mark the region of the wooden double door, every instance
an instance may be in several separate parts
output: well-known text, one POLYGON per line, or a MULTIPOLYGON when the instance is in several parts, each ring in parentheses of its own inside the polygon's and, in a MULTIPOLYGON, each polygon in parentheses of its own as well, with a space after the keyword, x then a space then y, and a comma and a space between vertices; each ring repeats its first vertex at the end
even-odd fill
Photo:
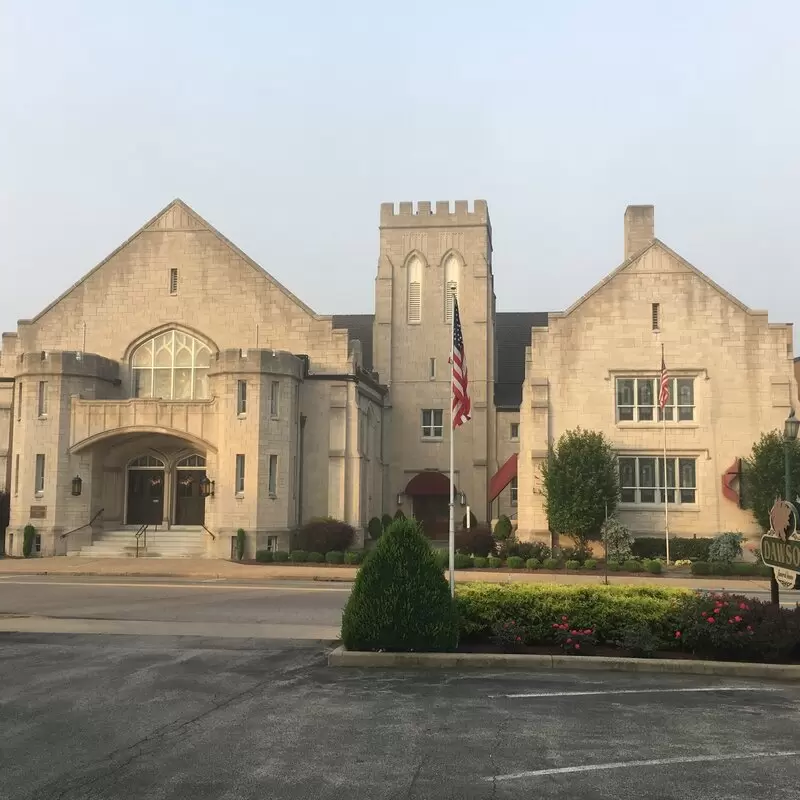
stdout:
MULTIPOLYGON (((166 474, 164 469, 131 469, 128 473, 127 509, 126 520, 129 525, 161 525, 165 518, 165 490, 166 474)), ((174 524, 199 526, 205 523, 205 498, 201 492, 201 483, 205 476, 205 469, 179 469, 175 470, 174 495, 174 524)))

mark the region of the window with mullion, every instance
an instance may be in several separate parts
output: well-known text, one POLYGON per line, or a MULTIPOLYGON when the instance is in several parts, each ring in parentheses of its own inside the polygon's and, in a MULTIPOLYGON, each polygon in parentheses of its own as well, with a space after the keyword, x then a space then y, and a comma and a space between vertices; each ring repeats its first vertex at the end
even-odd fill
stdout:
POLYGON ((669 457, 665 460, 654 456, 625 456, 618 459, 620 490, 620 499, 622 503, 642 505, 663 505, 666 497, 669 504, 693 504, 697 503, 696 492, 696 459, 669 457))
POLYGON ((439 439, 443 438, 443 409, 423 409, 422 414, 422 438, 427 439, 439 439))
POLYGON ((668 378, 668 398, 663 410, 659 407, 660 377, 637 377, 635 378, 616 378, 616 422, 654 422, 663 420, 681 422, 692 421, 694 417, 694 378, 668 378))

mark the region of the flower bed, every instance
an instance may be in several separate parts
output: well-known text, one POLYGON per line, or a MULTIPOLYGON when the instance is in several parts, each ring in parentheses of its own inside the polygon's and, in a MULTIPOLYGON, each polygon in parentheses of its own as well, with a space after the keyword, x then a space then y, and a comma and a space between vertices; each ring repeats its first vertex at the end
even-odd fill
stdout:
POLYGON ((460 649, 471 652, 499 652, 564 653, 574 655, 596 655, 649 656, 746 661, 800 662, 800 609, 787 609, 737 595, 692 592, 688 590, 653 587, 599 586, 562 586, 519 584, 463 584, 457 588, 456 601, 460 622, 460 649))

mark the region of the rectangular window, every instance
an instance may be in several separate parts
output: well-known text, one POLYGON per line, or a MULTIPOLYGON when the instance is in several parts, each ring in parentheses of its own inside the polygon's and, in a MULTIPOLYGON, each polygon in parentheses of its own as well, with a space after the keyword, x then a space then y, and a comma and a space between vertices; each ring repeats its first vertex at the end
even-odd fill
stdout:
POLYGON ((18 493, 19 485, 20 461, 20 456, 18 453, 15 458, 15 470, 14 487, 14 491, 15 497, 18 493))
POLYGON ((17 400, 17 421, 21 421, 22 415, 22 382, 18 383, 17 400))
POLYGON ((617 378, 616 383, 616 412, 617 422, 653 422, 662 420, 684 422, 694 420, 694 378, 669 378, 667 403, 662 411, 659 406, 660 378, 654 377, 640 378, 617 378))
POLYGON ((240 494, 244 493, 245 483, 245 454, 236 454, 236 461, 235 490, 236 494, 240 494))
POLYGON ((441 439, 443 436, 443 409, 424 409, 422 412, 422 439, 441 439))
POLYGON ((620 498, 622 503, 646 505, 664 504, 665 495, 669 504, 696 504, 696 460, 692 458, 678 458, 668 457, 665 464, 664 459, 651 456, 637 456, 635 457, 620 457, 618 461, 621 493, 620 498), (679 486, 676 486, 676 476, 679 476, 679 486))
POLYGON ((511 480, 510 487, 510 500, 511 506, 515 507, 517 506, 518 490, 518 479, 516 476, 511 480))
POLYGON ((178 291, 178 268, 171 268, 169 275, 169 288, 170 294, 175 295, 178 291))
POLYGON ((652 330, 656 332, 660 330, 660 303, 653 303, 651 308, 652 322, 652 330))
POLYGON ((239 380, 237 383, 237 414, 242 415, 246 414, 247 410, 247 382, 243 380, 239 380))
POLYGON ((35 491, 38 495, 44 492, 45 482, 45 454, 36 454, 35 479, 35 491))
POLYGON ((274 381, 271 383, 270 396, 270 416, 276 419, 279 415, 279 405, 280 385, 280 381, 274 381))
POLYGON ((278 456, 275 454, 270 454, 269 459, 268 482, 268 491, 271 497, 275 497, 277 493, 277 482, 278 456))
POLYGON ((38 416, 43 417, 47 416, 48 410, 48 404, 47 402, 48 398, 47 393, 48 383, 45 381, 40 381, 38 385, 38 416))
POLYGON ((35 534, 34 545, 34 552, 41 553, 41 534, 35 534))
POLYGON ((510 423, 510 437, 511 441, 519 441, 519 423, 510 423))
POLYGON ((432 357, 429 360, 429 380, 434 380, 436 377, 436 358, 432 357))
POLYGON ((278 551, 278 536, 268 536, 266 539, 266 550, 272 552, 278 551))

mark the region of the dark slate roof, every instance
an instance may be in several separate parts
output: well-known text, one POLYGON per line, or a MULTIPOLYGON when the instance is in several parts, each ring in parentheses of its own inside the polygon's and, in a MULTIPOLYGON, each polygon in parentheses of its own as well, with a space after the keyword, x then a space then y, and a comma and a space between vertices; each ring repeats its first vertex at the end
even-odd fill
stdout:
MULTIPOLYGON (((499 408, 517 408, 521 405, 523 384, 525 375, 525 348, 531 344, 531 327, 548 327, 548 312, 498 312, 496 318, 497 378, 494 391, 494 403, 499 408)), ((374 316, 370 314, 357 314, 353 315, 333 315, 333 328, 348 330, 350 340, 360 340, 362 345, 364 366, 370 372, 373 368, 373 324, 374 316)))
POLYGON ((548 312, 497 312, 495 326, 497 362, 496 369, 496 380, 494 390, 494 403, 499 408, 519 408, 522 400, 522 388, 525 376, 525 348, 531 344, 531 327, 548 327, 548 312))
POLYGON ((359 340, 362 346, 363 360, 363 367, 368 371, 373 370, 373 326, 374 314, 355 314, 351 315, 333 315, 333 328, 348 330, 349 340, 359 340))

